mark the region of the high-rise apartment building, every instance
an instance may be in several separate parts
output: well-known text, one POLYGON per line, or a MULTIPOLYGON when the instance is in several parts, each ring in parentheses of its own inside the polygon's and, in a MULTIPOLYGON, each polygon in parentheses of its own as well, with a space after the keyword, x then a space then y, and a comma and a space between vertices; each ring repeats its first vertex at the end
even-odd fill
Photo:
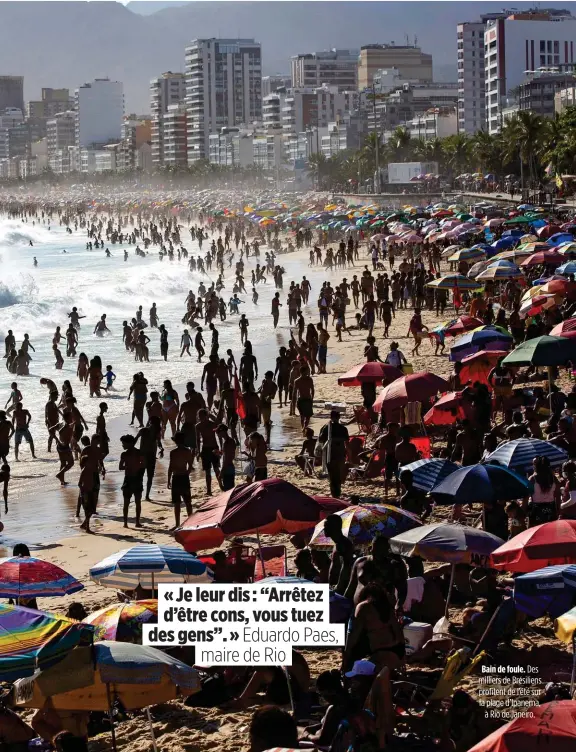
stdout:
POLYGON ((457 27, 458 65, 458 121, 459 131, 471 134, 484 129, 486 124, 485 111, 485 77, 484 54, 484 35, 485 25, 483 21, 459 23, 457 27))
POLYGON ((156 78, 152 79, 150 83, 150 104, 152 123, 152 137, 151 146, 152 162, 155 167, 159 167, 165 165, 164 152, 164 118, 169 108, 185 101, 186 89, 185 75, 181 73, 174 73, 169 71, 156 78))
POLYGON ((358 87, 361 91, 372 85, 374 74, 380 69, 386 69, 397 68, 402 78, 408 81, 427 83, 433 81, 433 74, 432 55, 422 52, 420 47, 413 45, 397 45, 393 44, 374 44, 363 46, 360 50, 358 61, 358 87))
POLYGON ((24 81, 23 76, 16 76, 2 75, 0 78, 0 113, 8 108, 13 108, 21 110, 23 114, 25 110, 24 103, 23 87, 24 81))
POLYGON ((359 95, 357 91, 340 92, 336 86, 323 86, 315 89, 292 89, 288 91, 283 99, 281 110, 281 120, 283 132, 285 137, 304 131, 311 127, 327 127, 328 123, 336 120, 347 112, 357 108, 359 95))
POLYGON ((222 128, 233 127, 244 124, 248 125, 261 118, 262 108, 261 45, 252 39, 212 39, 195 39, 186 50, 186 99, 188 118, 188 162, 192 163, 208 156, 208 138, 211 133, 219 133, 222 128))
POLYGON ((74 100, 70 96, 69 90, 65 88, 60 89, 48 88, 42 88, 41 100, 32 100, 27 103, 26 110, 27 118, 33 118, 44 119, 53 118, 59 113, 72 110, 74 106, 74 100))
POLYGON ((76 89, 75 96, 76 129, 75 138, 76 146, 90 148, 97 144, 104 144, 121 140, 124 114, 124 99, 122 83, 103 78, 87 83, 76 89))
POLYGON ((507 104, 507 99, 525 79, 526 72, 545 68, 565 66, 575 62, 576 19, 567 12, 552 12, 543 10, 532 12, 514 12, 504 18, 498 18, 487 22, 484 34, 485 95, 487 130, 492 134, 497 133, 502 126, 503 110, 507 104))
POLYGON ((358 80, 358 62, 359 50, 339 49, 332 49, 323 51, 292 56, 291 61, 291 84, 293 88, 315 88, 325 84, 337 87, 341 91, 357 90, 358 80))

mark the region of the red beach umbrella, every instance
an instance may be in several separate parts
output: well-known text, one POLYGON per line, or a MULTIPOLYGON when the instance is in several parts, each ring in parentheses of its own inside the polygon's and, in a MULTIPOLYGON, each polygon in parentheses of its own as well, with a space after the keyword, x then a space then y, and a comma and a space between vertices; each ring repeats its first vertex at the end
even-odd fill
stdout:
POLYGON ((424 371, 407 375, 385 387, 378 397, 372 408, 376 411, 380 411, 384 403, 388 409, 402 406, 410 402, 422 402, 439 393, 448 391, 449 386, 446 380, 431 372, 424 371))
MULTIPOLYGON (((327 506, 290 483, 278 478, 270 478, 256 483, 237 485, 232 489, 204 502, 197 512, 193 513, 175 533, 176 540, 189 552, 220 546, 227 537, 245 535, 258 532, 263 534, 294 533, 311 528, 328 515, 337 511, 334 499, 327 506)), ((342 500, 340 510, 349 505, 342 500)))
POLYGON ((502 351, 498 350, 490 351, 483 350, 463 358, 461 362, 463 367, 460 372, 460 380, 462 384, 478 381, 488 386, 488 377, 492 369, 497 363, 499 359, 505 357, 509 354, 508 351, 502 351))
POLYGON ((356 366, 346 373, 338 378, 338 385, 348 387, 357 387, 364 383, 380 383, 385 380, 387 384, 403 377, 403 372, 396 367, 378 362, 367 362, 356 366))
POLYGON ((450 336, 456 336, 480 327, 484 325, 484 322, 474 317, 466 315, 459 317, 453 324, 445 329, 444 334, 450 336))
POLYGON ((552 250, 539 251, 529 256, 520 263, 522 267, 539 265, 540 264, 557 264, 558 266, 565 262, 565 257, 556 251, 551 249, 552 250))
POLYGON ((557 325, 551 330, 550 335, 563 337, 571 339, 572 338, 576 338, 576 318, 572 318, 564 321, 557 325))
POLYGON ((495 569, 512 572, 519 572, 528 573, 544 567, 554 565, 576 563, 576 520, 558 520, 533 527, 515 536, 492 553, 492 565, 495 569))
POLYGON ((443 425, 452 425, 458 420, 464 419, 466 415, 462 405, 462 396, 461 392, 449 392, 441 397, 424 416, 423 420, 426 425, 432 425, 436 426, 443 425))
POLYGON ((572 752, 576 747, 576 702, 568 700, 530 706, 530 714, 520 715, 510 722, 496 730, 469 750, 469 752, 540 752, 545 749, 549 749, 555 752, 572 752))

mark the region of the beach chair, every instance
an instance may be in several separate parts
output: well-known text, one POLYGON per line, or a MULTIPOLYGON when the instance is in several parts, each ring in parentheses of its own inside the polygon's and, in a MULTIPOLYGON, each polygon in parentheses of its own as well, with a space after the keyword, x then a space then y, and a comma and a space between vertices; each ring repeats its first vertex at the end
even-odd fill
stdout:
POLYGON ((355 421, 356 420, 358 427, 360 433, 369 434, 373 433, 374 422, 370 413, 364 406, 358 405, 360 406, 354 406, 353 411, 355 421))
POLYGON ((262 546, 259 551, 255 551, 256 558, 254 570, 254 581, 256 582, 269 576, 282 577, 287 576, 288 567, 287 566, 287 551, 285 545, 276 545, 274 546, 262 546))
POLYGON ((226 563, 232 575, 234 582, 250 582, 254 581, 255 566, 257 557, 253 549, 246 546, 235 546, 227 552, 226 563))

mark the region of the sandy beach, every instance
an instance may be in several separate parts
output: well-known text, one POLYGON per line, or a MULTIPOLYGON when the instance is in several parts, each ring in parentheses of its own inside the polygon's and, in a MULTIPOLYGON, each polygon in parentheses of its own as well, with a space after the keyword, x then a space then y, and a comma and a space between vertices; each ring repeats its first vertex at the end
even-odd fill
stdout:
MULTIPOLYGON (((89 568, 108 555, 138 543, 172 544, 173 513, 166 482, 167 458, 158 461, 151 502, 142 502, 142 529, 122 528, 121 474, 117 467, 118 439, 121 434, 135 429, 128 426, 129 415, 124 413, 109 420, 108 429, 112 441, 93 535, 81 533, 75 515, 77 492, 77 466, 69 475, 69 483, 63 490, 55 476, 55 457, 46 453, 44 443, 38 446, 38 459, 34 461, 25 449, 22 463, 13 463, 9 513, 2 517, 4 524, 3 542, 8 551, 18 539, 14 531, 38 520, 40 544, 30 547, 40 556, 61 566, 84 584, 85 590, 66 598, 40 600, 39 608, 56 612, 64 612, 70 602, 80 600, 90 612, 116 600, 116 592, 93 584, 88 576, 89 568), (47 517, 69 532, 55 541, 50 535, 50 522, 43 521, 41 510, 49 510, 53 503, 57 517, 47 517)), ((206 752, 214 748, 227 752, 245 751, 248 744, 247 729, 251 712, 190 709, 177 702, 151 708, 158 748, 164 752, 206 752)), ((347 402, 347 419, 352 417, 352 405, 361 403, 360 389, 338 387, 337 377, 362 361, 367 331, 344 332, 339 343, 331 323, 327 374, 315 376, 314 417, 311 424, 316 434, 329 417, 325 402, 347 402)), ((292 460, 302 443, 299 419, 288 415, 288 408, 279 409, 275 403, 272 415, 273 422, 268 474, 291 481, 308 493, 329 495, 328 478, 305 477, 292 460)), ((554 679, 569 680, 570 657, 549 634, 537 634, 549 621, 537 620, 532 635, 515 639, 509 660, 519 663, 529 661, 539 666, 542 683, 554 679)), ((396 340, 415 371, 429 371, 446 377, 450 370, 448 355, 434 356, 434 342, 424 340, 419 356, 411 356, 413 341, 406 336, 413 309, 400 309, 393 321, 390 338, 384 340, 382 322, 377 322, 374 332, 382 359, 387 354, 391 340, 396 340)), ((290 262, 300 271, 293 278, 297 281, 314 270, 314 279, 323 278, 334 284, 361 272, 369 261, 363 244, 355 267, 329 273, 308 267, 308 250, 290 253, 290 262)), ((145 714, 136 714, 133 719, 121 724, 117 733, 119 748, 128 752, 150 752, 153 744, 143 724, 145 714)), ((278 347, 287 343, 290 335, 284 307, 278 331, 271 331, 259 350, 259 369, 261 373, 273 367, 278 347)), ((339 653, 335 651, 304 651, 313 675, 339 665, 339 653)), ((381 481, 347 482, 343 488, 343 496, 354 494, 380 500, 383 493, 381 481)), ((196 468, 191 477, 193 507, 206 499, 203 473, 196 468)), ((320 286, 314 283, 309 305, 302 308, 306 321, 318 322, 316 294, 320 286)), ((91 740, 89 749, 100 752, 110 748, 109 736, 104 734, 91 740)), ((433 312, 423 310, 423 323, 431 329, 440 321, 433 312)), ((464 680, 460 686, 474 693, 478 680, 476 676, 464 680)), ((93 415, 96 401, 83 396, 81 406, 89 404, 93 415)), ((240 459, 237 463, 237 481, 243 464, 240 459)), ((275 541, 290 544, 286 536, 281 536, 275 541)), ((286 278, 283 299, 291 278, 286 278)), ((454 621, 459 619, 455 609, 451 614, 454 621)), ((170 375, 170 360, 166 367, 166 376, 170 375)), ((167 450, 172 448, 169 438, 165 443, 167 450)), ((350 307, 349 320, 356 312, 350 307)), ((175 386, 183 392, 181 383, 175 386)))

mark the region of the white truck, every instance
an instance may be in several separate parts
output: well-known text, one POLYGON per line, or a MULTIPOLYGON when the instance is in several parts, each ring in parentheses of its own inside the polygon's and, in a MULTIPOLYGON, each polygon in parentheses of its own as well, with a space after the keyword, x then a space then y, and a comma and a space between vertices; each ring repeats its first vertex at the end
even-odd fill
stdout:
POLYGON ((416 180, 420 175, 425 175, 429 174, 438 175, 438 163, 434 162, 404 162, 400 163, 388 163, 388 184, 407 184, 421 182, 416 180))

